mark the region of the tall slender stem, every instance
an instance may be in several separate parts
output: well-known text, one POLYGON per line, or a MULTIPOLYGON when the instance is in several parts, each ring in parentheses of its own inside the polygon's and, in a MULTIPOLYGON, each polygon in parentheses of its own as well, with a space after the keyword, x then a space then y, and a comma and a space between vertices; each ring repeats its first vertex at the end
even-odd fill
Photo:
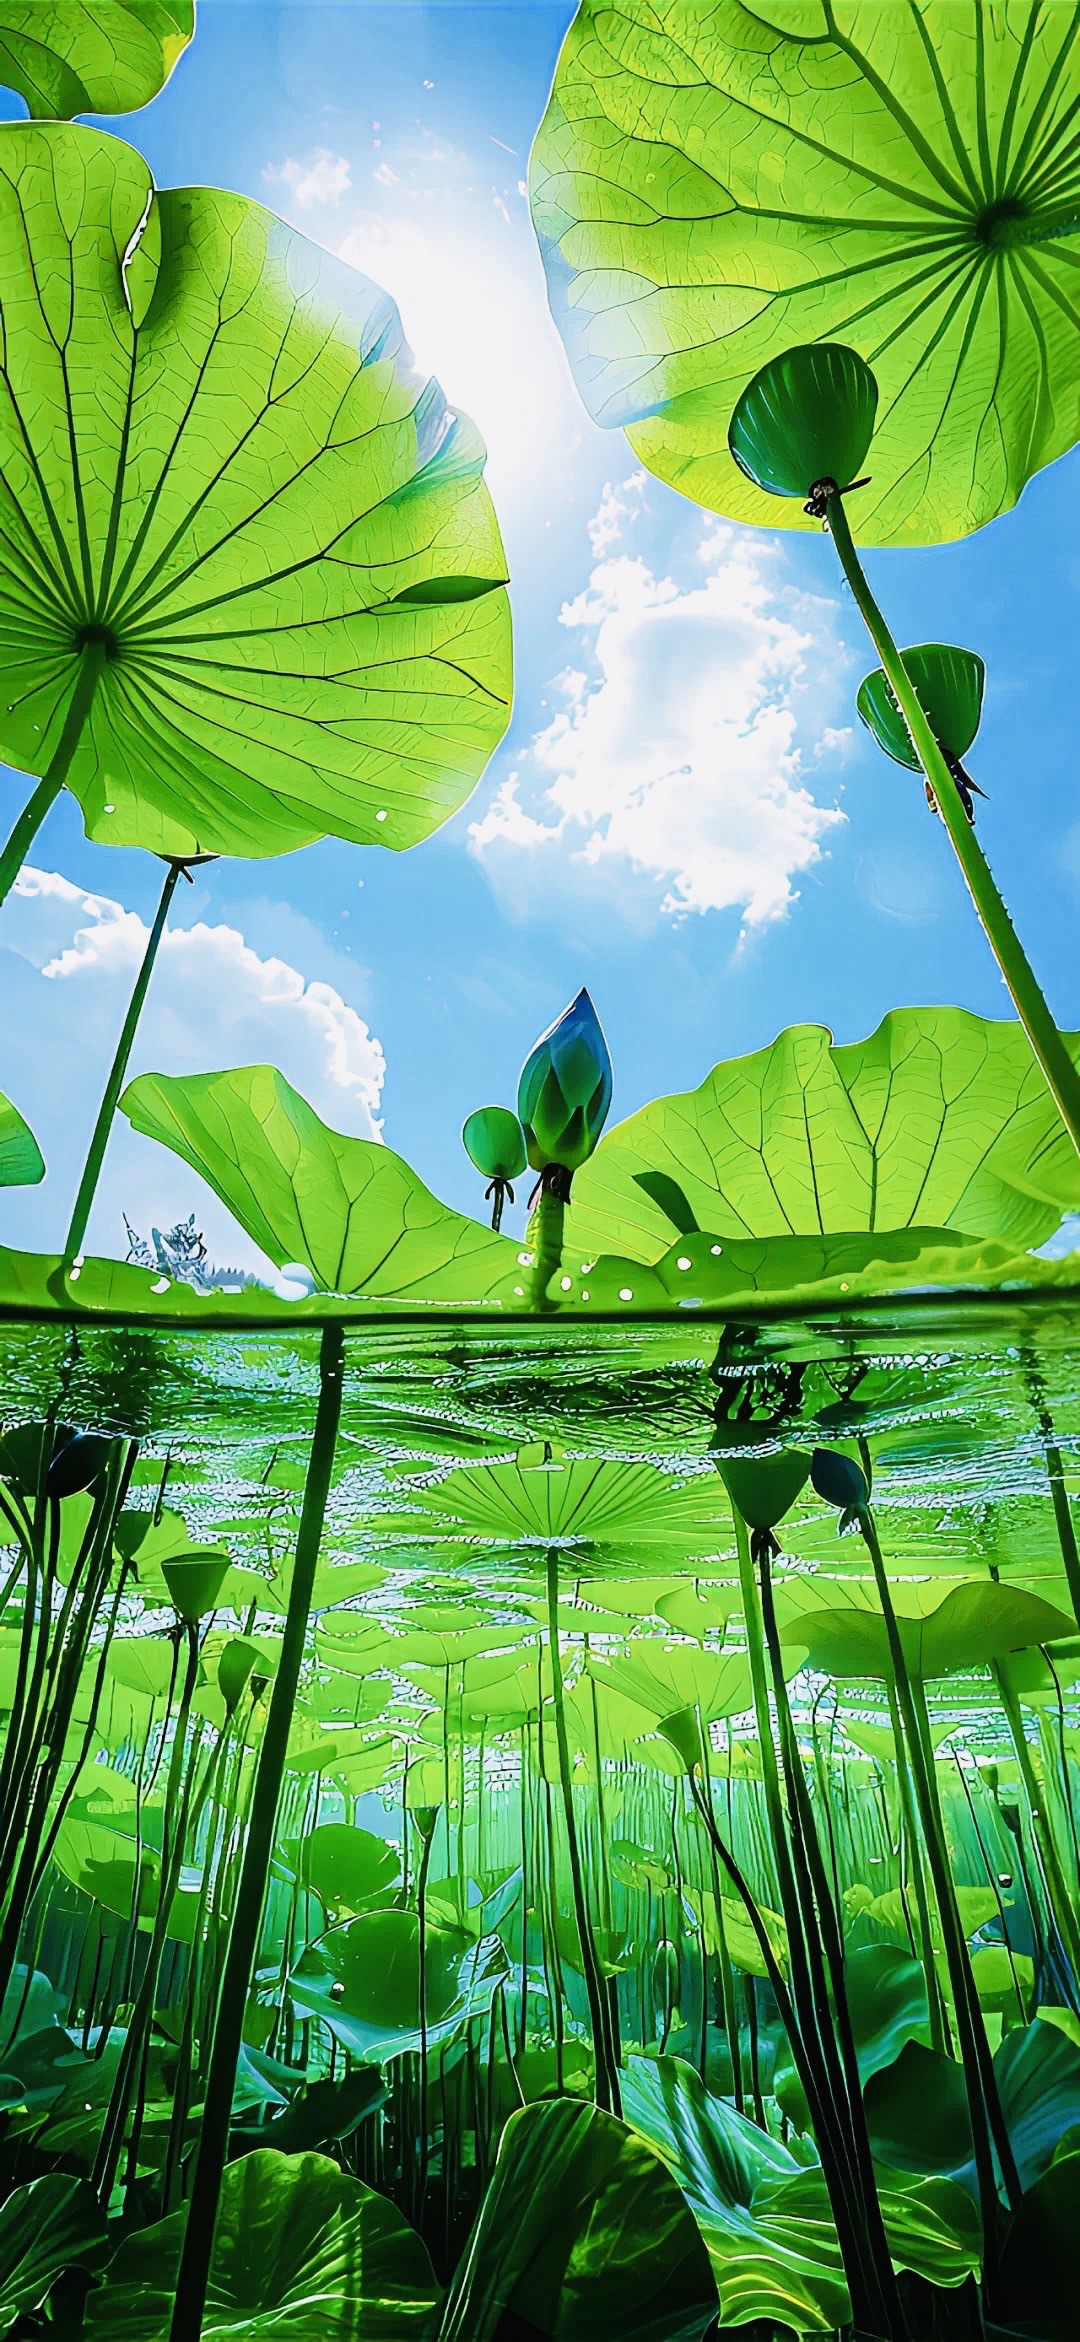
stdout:
POLYGON ((252 1795, 245 1849, 213 2031, 197 2157, 168 2342, 199 2342, 210 2271, 215 2221, 227 2154, 235 2077, 251 1975, 257 1950, 281 1788, 336 1444, 342 1397, 344 1346, 341 1325, 329 1324, 323 1330, 320 1352, 320 1392, 305 1484, 284 1632, 252 1795))
POLYGON ((597 2105, 617 2115, 621 2114, 621 2096, 611 2048, 608 2012, 603 1992, 587 1903, 573 1801, 572 1776, 566 1720, 558 1622, 558 1549, 550 1548, 547 1565, 548 1630, 558 1761, 574 1908, 593 2035, 597 2105))
POLYGON ((104 660, 104 646, 93 642, 83 649, 78 675, 57 746, 46 770, 16 822, 0 854, 0 906, 6 900, 40 826, 65 783, 70 766, 82 736, 104 660))
POLYGON ((942 816, 981 923, 1048 1086, 1075 1147, 1080 1153, 1080 1078, 1017 935, 1010 916, 960 799, 958 788, 905 669, 901 655, 867 583, 851 534, 842 495, 838 491, 828 494, 827 521, 842 566, 942 816))
POLYGON ((64 1255, 70 1260, 81 1251, 115 1112, 125 1078, 130 1055, 175 888, 185 867, 181 861, 170 861, 157 910, 123 1024, 96 1121, 72 1213, 64 1255))

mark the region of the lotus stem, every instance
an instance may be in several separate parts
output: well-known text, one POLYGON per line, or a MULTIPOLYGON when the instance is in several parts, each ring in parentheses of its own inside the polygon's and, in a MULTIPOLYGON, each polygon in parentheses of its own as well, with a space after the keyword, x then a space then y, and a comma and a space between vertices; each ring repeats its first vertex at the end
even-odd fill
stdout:
POLYGON ((170 861, 159 902, 121 1032, 95 1124, 66 1239, 65 1258, 71 1261, 81 1252, 119 1097, 124 1083, 131 1052, 175 888, 186 867, 181 860, 170 861))
POLYGON ((552 1547, 547 1558, 548 1629, 558 1761, 574 1908, 593 2035, 596 2103, 605 2110, 621 2116, 621 2096, 611 2048, 609 2014, 603 1989, 589 1915, 573 1803, 571 1762, 565 1716, 564 1688, 559 1641, 558 1608, 559 1575, 558 1550, 552 1547))
POLYGON ((105 657, 104 645, 94 642, 82 649, 80 669, 57 747, 46 770, 14 826, 0 855, 0 906, 5 901, 21 869, 32 842, 65 783, 74 756, 83 733, 105 657))
POLYGON ((1080 1078, 1028 960, 963 805, 956 783, 908 676, 900 652, 871 593, 851 534, 842 493, 832 485, 827 499, 826 522, 848 582, 872 640, 947 829, 977 913, 1030 1044, 1074 1146, 1080 1153, 1080 1078))
POLYGON ((210 2272, 215 2221, 228 2148, 234 2085, 251 1976, 256 1956, 282 1782, 340 1420, 345 1342, 340 1324, 325 1325, 320 1346, 320 1391, 306 1478, 284 1632, 253 1788, 245 1848, 212 2036, 198 2152, 177 2278, 169 2342, 199 2342, 210 2272))
POLYGON ((570 1175, 558 1166, 549 1166, 542 1172, 534 1209, 531 1213, 526 1234, 526 1247, 534 1256, 529 1288, 529 1298, 534 1309, 549 1311, 558 1306, 548 1289, 561 1264, 565 1207, 570 1191, 570 1175))

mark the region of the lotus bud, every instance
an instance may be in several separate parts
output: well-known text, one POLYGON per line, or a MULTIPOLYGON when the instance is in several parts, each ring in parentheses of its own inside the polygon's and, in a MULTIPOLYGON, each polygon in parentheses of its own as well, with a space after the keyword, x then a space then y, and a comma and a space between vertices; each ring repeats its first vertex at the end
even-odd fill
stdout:
POLYGON ((839 1532, 856 1524, 869 1507, 870 1492, 866 1478, 859 1465, 841 1452, 825 1448, 816 1448, 812 1454, 810 1474, 811 1482, 817 1494, 840 1510, 839 1532))
POLYGON ((502 1106, 488 1106, 477 1110, 467 1118, 462 1131, 463 1144, 475 1167, 488 1182, 485 1199, 493 1202, 492 1227, 496 1232, 500 1226, 505 1198, 514 1201, 513 1181, 520 1177, 526 1166, 525 1140, 517 1116, 502 1106))
POLYGON ((612 1065, 605 1037, 587 990, 583 988, 558 1020, 542 1036, 525 1062, 518 1084, 518 1113, 523 1127, 529 1164, 543 1174, 554 1171, 566 1174, 564 1194, 568 1194, 570 1177, 594 1152, 610 1108, 613 1080, 612 1065))
POLYGON ((691 1706, 672 1713, 658 1722, 657 1731, 669 1743, 681 1760, 688 1774, 692 1774, 702 1763, 702 1733, 696 1710, 691 1706))
POLYGON ((746 1524, 754 1531, 771 1531, 787 1514, 803 1489, 810 1470, 810 1457, 798 1449, 783 1449, 779 1453, 752 1458, 717 1457, 717 1466, 732 1502, 746 1524))
POLYGON ((235 1637, 225 1644, 218 1660, 217 1670, 218 1684, 228 1715, 233 1714, 250 1679, 258 1657, 258 1652, 252 1644, 235 1637))

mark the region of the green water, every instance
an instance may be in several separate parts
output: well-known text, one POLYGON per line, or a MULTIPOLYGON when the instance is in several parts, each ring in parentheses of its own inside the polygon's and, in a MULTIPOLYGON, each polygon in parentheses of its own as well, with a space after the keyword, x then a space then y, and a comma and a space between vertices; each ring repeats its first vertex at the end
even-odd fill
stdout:
MULTIPOLYGON (((673 2283, 658 2198, 633 2247, 584 2241, 580 2168, 551 2177, 550 2231, 570 2250, 596 2339, 847 2330, 834 2236, 796 2270, 791 2239, 748 2229, 751 2212, 707 2203, 653 2089, 705 2092, 696 2120, 750 2126, 791 2176, 816 2165, 815 2131, 746 1910, 722 1878, 665 1727, 665 1706, 701 1714, 715 1816, 784 1963, 783 1890, 763 1776, 732 1508, 717 1463, 826 1447, 869 1470, 876 1527, 898 1611, 912 1618, 968 1587, 1012 1588, 1052 1607, 1054 1667, 1018 1652, 1020 1751, 993 1672, 954 1643, 926 1687, 946 1845, 989 2055, 1054 2055, 1063 2072, 1025 2084, 1046 2110, 1024 2185, 1035 2184, 1080 2115, 1080 2018, 1067 1930, 1076 1924, 1079 1718, 1069 1499, 1080 1469, 1080 1322, 1068 1305, 995 1299, 959 1307, 921 1299, 864 1314, 738 1323, 369 1324, 347 1330, 341 1414, 233 2110, 232 2155, 262 2144, 316 2148, 419 2233, 437 2286, 449 2285, 511 2148, 513 2111, 614 2105, 629 2141, 645 2139, 702 2261, 688 2307, 635 2325, 625 2289, 673 2283), (645 1511, 581 1512, 549 1533, 523 1516, 480 1529, 460 1512, 462 1488, 558 1490, 581 1462, 612 1470, 617 1497, 651 1467, 645 1511), (357 2120, 303 2113, 321 2087, 367 2097, 357 2120), (563 1771, 550 1664, 554 1600, 568 1738, 563 1771), (601 2058, 589 1976, 597 1977, 609 2036, 601 2058)), ((903 2054, 931 2057, 927 1989, 939 1995, 955 2074, 954 2014, 936 1919, 924 1941, 913 1895, 920 1835, 903 1806, 883 1672, 805 1664, 796 1643, 803 1611, 878 1613, 866 1543, 807 1482, 778 1530, 770 1574, 786 1649, 789 1712, 849 1963, 876 2157, 946 2191, 946 2260, 902 2278, 911 2338, 977 2336, 975 2182, 934 2156, 939 2117, 888 2097, 903 2054), (891 1991, 907 1995, 908 2018, 891 2034, 891 1991)), ((205 1619, 188 1752, 200 1762, 229 1726, 215 1684, 224 1643, 252 1637, 266 1682, 279 1655, 319 1386, 319 1329, 249 1334, 21 1323, 0 1332, 7 1421, 57 1417, 138 1443, 126 1510, 161 1508, 244 1572, 205 1619)), ((74 2082, 48 2074, 35 2112, 3 2116, 0 2149, 13 2185, 56 2171, 99 2181, 107 2097, 101 2044, 124 2040, 154 1914, 130 1925, 139 1867, 162 1846, 168 1663, 180 1635, 160 1580, 127 1579, 112 1630, 109 1683, 69 1815, 26 1918, 6 2014, 15 2077, 57 2025, 82 2063, 74 2082), (102 1835, 101 1782, 117 1785, 102 1835)), ((259 1726, 249 1720, 203 1811, 188 1818, 181 1889, 156 1978, 146 2060, 109 2171, 114 2240, 181 2212, 194 2167, 213 2001, 231 1914, 259 1726)), ((529 2316, 529 2288, 505 2269, 510 2218, 486 2244, 500 2306, 482 2331, 507 2342, 565 2330, 529 2316)), ((472 2336, 476 2296, 434 2308, 415 2333, 472 2336)), ((1046 2316, 1020 2327, 1006 2259, 1004 2332, 1064 2333, 1046 2316)), ((99 2333, 114 2313, 92 2296, 64 2333, 99 2333)))

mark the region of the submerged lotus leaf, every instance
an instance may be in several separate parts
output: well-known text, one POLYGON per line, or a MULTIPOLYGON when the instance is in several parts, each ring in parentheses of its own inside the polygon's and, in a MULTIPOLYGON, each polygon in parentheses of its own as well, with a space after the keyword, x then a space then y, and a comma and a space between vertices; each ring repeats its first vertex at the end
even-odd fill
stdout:
POLYGON ((303 1262, 330 1292, 408 1297, 437 1283, 441 1299, 466 1298, 509 1275, 517 1256, 513 1243, 440 1204, 402 1158, 380 1143, 334 1133, 275 1068, 259 1065, 211 1075, 171 1077, 147 1073, 128 1085, 120 1104, 135 1129, 172 1148, 207 1181, 253 1239, 277 1264, 303 1262))
POLYGON ((579 1544, 707 1552, 726 1542, 727 1525, 714 1481, 705 1475, 686 1484, 650 1465, 619 1460, 590 1458, 533 1467, 508 1464, 459 1468, 434 1487, 412 1491, 415 1504, 469 1534, 495 1538, 515 1546, 579 1544))
MULTIPOLYGON (((420 2339, 428 2333, 438 2291, 425 2247, 389 2200, 344 2173, 322 2153, 286 2154, 261 2147, 228 2165, 222 2181, 202 2342, 263 2342, 272 2335, 279 2342, 360 2342, 378 2333, 420 2339)), ((184 2206, 165 2220, 136 2231, 123 2242, 87 2305, 86 2332, 97 2342, 157 2342, 168 2329, 187 2214, 184 2206)))
POLYGON ((157 191, 143 158, 114 138, 82 127, 14 123, 0 129, 0 258, 6 334, 0 405, 0 648, 4 669, 0 757, 38 775, 78 736, 65 774, 92 838, 187 858, 199 852, 271 856, 325 835, 404 849, 435 829, 467 796, 506 724, 510 669, 504 559, 473 427, 413 371, 394 305, 379 289, 243 196, 207 189, 157 191))
POLYGON ((712 2317, 716 2301, 706 2253, 685 2200, 648 2142, 599 2107, 565 2098, 523 2107, 512 2115, 501 2138, 495 2172, 437 2328, 437 2342, 489 2342, 516 2326, 560 2342, 657 2342, 697 2342, 712 2317))
MULTIPOLYGON (((700 1233, 716 1244, 732 1239, 908 1231, 940 1246, 943 1229, 1019 1247, 1041 1243, 1080 1201, 1080 1165, 1018 1024, 988 1022, 958 1008, 895 1009, 865 1041, 837 1046, 823 1026, 792 1026, 768 1048, 716 1066, 697 1090, 656 1100, 610 1132, 575 1178, 566 1243, 658 1261, 671 1252, 674 1235, 700 1233)), ((1080 1060, 1080 1036, 1069 1043, 1080 1060)))
POLYGON ((107 2247, 104 2215, 92 2189, 84 2179, 54 2172, 11 2190, 0 2207, 0 2333, 6 2334, 28 2314, 41 2310, 56 2280, 74 2268, 90 2269, 102 2260, 107 2247))
MULTIPOLYGON (((925 1618, 898 1618, 897 1625, 909 1671, 920 1678, 928 1679, 992 1663, 1016 1649, 1048 1643, 1069 1633, 1072 1622, 1059 1610, 1022 1588, 988 1581, 951 1588, 925 1618)), ((893 1669, 884 1617, 867 1612, 823 1608, 802 1615, 795 1630, 811 1665, 838 1677, 851 1676, 892 1680, 893 1669)))
POLYGON ((863 542, 917 544, 959 537, 1013 506, 1030 474, 1070 448, 1077 435, 1073 237, 1080 177, 1075 134, 1078 70, 1074 24, 1068 7, 987 7, 984 0, 923 0, 908 8, 855 0, 654 0, 584 0, 565 41, 531 164, 531 199, 553 310, 584 400, 599 423, 625 429, 636 454, 655 474, 711 510, 759 525, 810 526, 798 502, 778 503, 744 476, 728 450, 729 419, 744 387, 769 360, 800 345, 842 342, 867 360, 879 382, 879 424, 851 520, 863 542))
MULTIPOLYGON (((958 760, 966 755, 979 730, 985 680, 985 665, 980 655, 952 645, 924 644, 904 649, 902 656, 907 674, 936 739, 947 758, 958 760)), ((858 688, 856 710, 885 753, 909 769, 921 772, 921 762, 883 669, 876 669, 866 676, 858 688)))
POLYGON ((64 119, 80 113, 120 114, 141 108, 160 91, 194 33, 195 0, 0 0, 0 84, 14 89, 24 101, 32 118, 64 119))
POLYGON ((44 1178, 46 1166, 38 1144, 24 1118, 4 1094, 0 1092, 0 1187, 38 1184, 44 1178))
MULTIPOLYGON (((647 2138, 678 2180, 696 2217, 710 2256, 720 2296, 720 2323, 738 2329, 760 2317, 801 2333, 830 2332, 847 2324, 850 2312, 840 2248, 821 2169, 802 2170, 790 2150, 738 2114, 728 2101, 709 2096, 694 2069, 675 2058, 630 2058, 622 2095, 627 2120, 647 2138)), ((950 2180, 878 2171, 879 2196, 893 2262, 943 2286, 960 2286, 979 2265, 981 2238, 971 2198, 950 2180)))

